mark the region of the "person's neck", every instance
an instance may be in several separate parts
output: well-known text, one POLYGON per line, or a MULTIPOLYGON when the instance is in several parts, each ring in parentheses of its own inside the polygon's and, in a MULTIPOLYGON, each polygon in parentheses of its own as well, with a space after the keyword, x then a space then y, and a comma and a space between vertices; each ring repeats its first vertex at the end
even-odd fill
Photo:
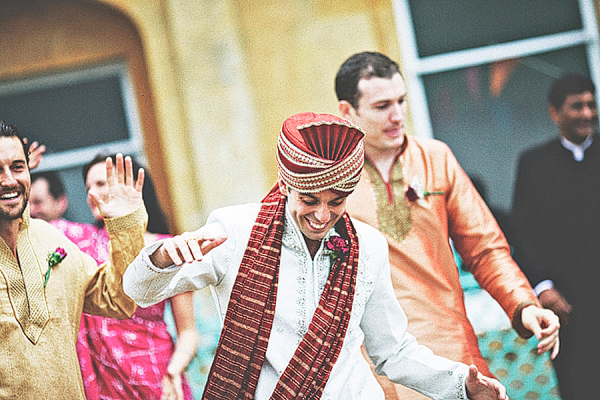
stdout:
POLYGON ((402 146, 397 148, 391 149, 381 150, 365 147, 365 155, 368 160, 373 164, 381 176, 384 182, 389 182, 391 174, 391 169, 403 148, 402 146))
POLYGON ((11 251, 11 253, 17 258, 17 246, 18 234, 21 218, 14 220, 4 220, 0 221, 0 237, 6 244, 11 251))
POLYGON ((307 248, 311 257, 313 260, 321 244, 321 240, 314 240, 310 239, 303 235, 303 237, 307 246, 307 248))
POLYGON ((578 136, 574 137, 568 137, 567 135, 561 134, 561 137, 565 140, 569 142, 578 146, 582 145, 585 141, 593 137, 593 134, 583 137, 578 136))

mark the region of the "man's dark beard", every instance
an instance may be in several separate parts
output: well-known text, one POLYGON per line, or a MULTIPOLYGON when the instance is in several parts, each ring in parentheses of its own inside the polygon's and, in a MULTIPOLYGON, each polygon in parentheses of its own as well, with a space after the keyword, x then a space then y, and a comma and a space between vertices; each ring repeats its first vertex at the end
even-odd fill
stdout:
POLYGON ((25 193, 25 189, 22 185, 18 190, 19 190, 19 192, 25 195, 25 200, 23 203, 22 207, 17 213, 17 215, 11 214, 13 213, 9 214, 5 212, 0 207, 0 220, 5 221, 10 221, 15 220, 21 218, 28 203, 28 197, 25 193))

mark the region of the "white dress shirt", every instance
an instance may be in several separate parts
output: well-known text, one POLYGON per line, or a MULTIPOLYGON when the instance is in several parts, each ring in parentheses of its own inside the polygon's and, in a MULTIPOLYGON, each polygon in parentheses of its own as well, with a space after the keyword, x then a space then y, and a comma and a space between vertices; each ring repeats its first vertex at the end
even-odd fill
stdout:
POLYGON ((589 135, 582 143, 578 144, 572 142, 562 136, 560 138, 561 143, 565 148, 573 153, 574 160, 578 162, 583 161, 584 157, 584 153, 591 145, 593 141, 593 135, 589 135))

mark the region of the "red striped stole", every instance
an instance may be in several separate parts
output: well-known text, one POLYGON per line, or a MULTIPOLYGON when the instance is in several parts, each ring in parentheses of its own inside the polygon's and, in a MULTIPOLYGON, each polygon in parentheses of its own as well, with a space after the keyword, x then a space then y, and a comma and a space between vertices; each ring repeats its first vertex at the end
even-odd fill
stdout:
MULTIPOLYGON (((274 316, 285 213, 285 199, 276 185, 264 200, 252 230, 232 291, 220 340, 202 399, 212 400, 221 399, 253 399, 266 351, 274 316)), ((351 250, 334 262, 318 305, 307 331, 275 388, 271 399, 319 399, 341 350, 350 319, 358 269, 358 240, 349 215, 345 213, 336 226, 336 231, 349 240, 351 250)))

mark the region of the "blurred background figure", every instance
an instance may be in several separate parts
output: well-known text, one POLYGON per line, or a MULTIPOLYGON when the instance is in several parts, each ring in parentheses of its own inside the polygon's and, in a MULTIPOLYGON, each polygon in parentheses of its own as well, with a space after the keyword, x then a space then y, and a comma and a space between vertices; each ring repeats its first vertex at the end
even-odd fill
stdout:
MULTIPOLYGON (((111 398, 136 399, 193 399, 192 392, 183 374, 196 352, 198 341, 194 318, 193 296, 192 292, 181 294, 148 308, 138 308, 130 320, 120 320, 83 314, 77 345, 77 350, 87 399, 111 398), (170 302, 178 339, 176 345, 169 333, 164 318, 166 302, 170 302)), ((85 252, 101 263, 109 257, 108 247, 109 239, 99 209, 88 195, 89 207, 97 222, 93 225, 70 222, 65 220, 53 221, 54 225, 85 252)), ((168 237, 167 225, 156 196, 152 180, 147 175, 144 186, 143 195, 149 217, 146 243, 168 237)), ((102 198, 107 195, 106 171, 103 166, 106 156, 98 156, 82 168, 88 194, 94 192, 102 198)), ((140 169, 139 164, 134 160, 134 175, 140 169)))
POLYGON ((553 82, 548 94, 548 112, 558 131, 555 137, 526 151, 520 156, 511 217, 511 226, 521 245, 526 250, 536 269, 528 270, 523 266, 543 305, 554 310, 560 319, 561 352, 554 361, 562 397, 567 400, 593 398, 599 373, 600 343, 597 338, 600 324, 597 308, 600 302, 598 261, 600 257, 600 149, 598 134, 598 114, 595 96, 595 84, 586 76, 568 73, 553 82))
POLYGON ((68 201, 64 185, 58 173, 54 171, 45 171, 31 174, 30 209, 31 216, 49 221, 62 219, 68 207, 68 201))

